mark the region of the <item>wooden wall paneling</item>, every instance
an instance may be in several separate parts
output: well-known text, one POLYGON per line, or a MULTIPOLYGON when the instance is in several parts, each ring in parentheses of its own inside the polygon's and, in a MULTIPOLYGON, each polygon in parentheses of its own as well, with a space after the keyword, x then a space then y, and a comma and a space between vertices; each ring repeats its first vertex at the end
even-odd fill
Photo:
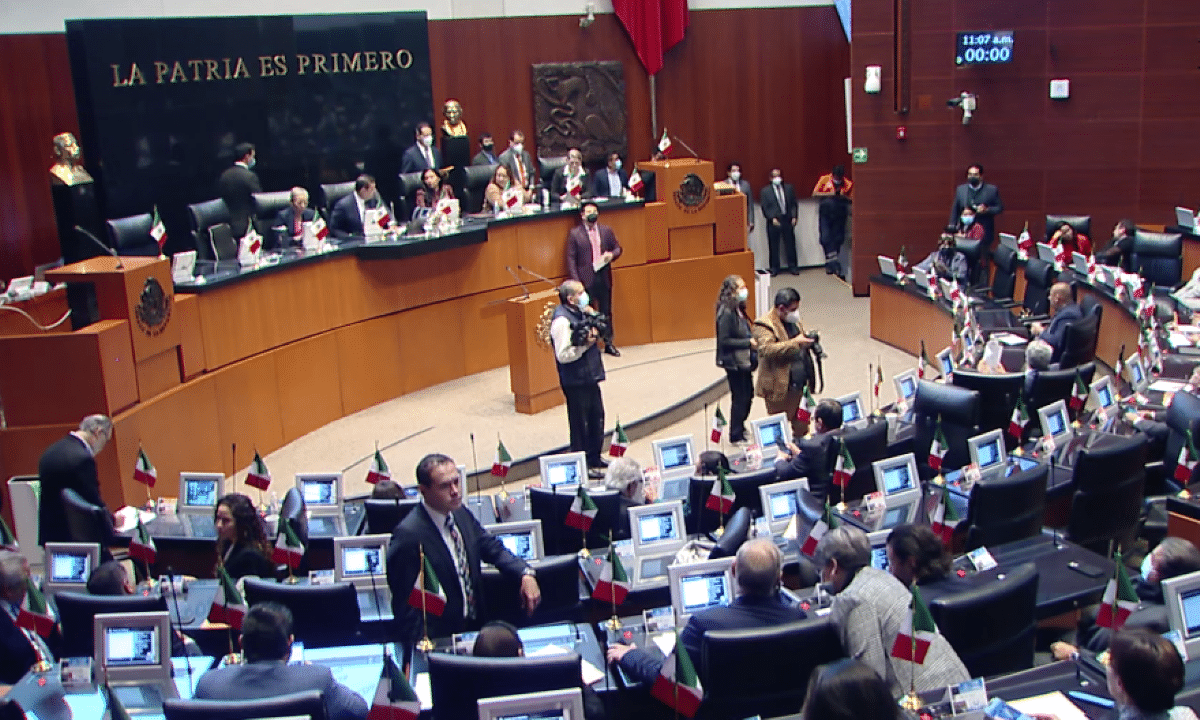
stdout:
MULTIPOLYGON (((510 265, 527 285, 532 282, 539 288, 544 285, 528 274, 516 269, 518 264, 547 278, 554 279, 567 276, 566 255, 566 239, 570 230, 578 224, 578 215, 566 215, 560 217, 548 218, 536 223, 522 223, 515 226, 515 244, 509 245, 502 264, 510 265)), ((609 217, 601 211, 603 222, 609 224, 609 217)), ((512 284, 511 278, 507 284, 512 284)))
POLYGON ((671 247, 671 260, 679 260, 693 258, 709 257, 713 254, 714 244, 714 226, 710 224, 702 226, 669 229, 668 234, 671 247))
MULTIPOLYGON (((461 377, 465 374, 465 342, 459 327, 461 323, 462 301, 456 300, 412 309, 399 314, 398 335, 406 340, 401 343, 401 358, 400 369, 405 394, 461 377)), ((484 352, 494 351, 485 348, 484 352)))
POLYGON ((931 352, 939 351, 954 326, 950 314, 923 298, 915 296, 901 289, 886 285, 871 284, 871 337, 914 355, 919 354, 922 341, 931 352))
POLYGON ((181 381, 179 361, 179 356, 177 348, 171 348, 150 357, 139 360, 136 364, 136 372, 138 387, 138 397, 140 401, 148 400, 179 385, 181 381))
MULTIPOLYGON (((524 295, 519 288, 504 288, 497 290, 470 296, 457 301, 461 309, 459 329, 464 350, 464 374, 469 375, 508 365, 508 350, 507 299, 524 295)), ((534 282, 533 287, 540 290, 544 284, 534 282)))
POLYGON ((289 345, 270 354, 275 360, 274 377, 276 384, 283 438, 285 444, 344 416, 341 392, 338 341, 334 333, 325 333, 289 345))
MULTIPOLYGON (((68 311, 65 290, 59 289, 40 295, 29 300, 10 303, 6 306, 20 309, 34 318, 40 325, 49 327, 63 318, 68 311)), ((10 311, 0 312, 0 336, 37 334, 45 332, 66 332, 71 328, 69 319, 51 331, 43 331, 32 323, 25 315, 10 311)))
POLYGON ((653 341, 653 330, 651 326, 650 280, 653 266, 642 266, 614 269, 613 318, 614 342, 620 347, 646 344, 653 341))
MULTIPOLYGON (((341 391, 343 415, 348 415, 404 394, 404 384, 401 346, 405 341, 400 332, 400 314, 393 314, 342 328, 336 331, 338 365, 341 371, 341 391)), ((418 342, 421 336, 414 336, 411 342, 418 342)))
POLYGON ((200 321, 199 296, 192 294, 180 294, 175 296, 172 321, 179 323, 180 335, 179 358, 180 376, 186 381, 207 369, 202 331, 200 321))
POLYGON ((649 203, 645 206, 645 231, 646 257, 648 262, 666 261, 670 256, 670 244, 665 230, 667 213, 665 203, 661 202, 649 203))
POLYGON ((647 246, 645 214, 643 210, 634 210, 630 208, 625 210, 601 210, 600 222, 612 228, 622 248, 622 255, 614 264, 615 268, 629 267, 647 263, 647 246))
POLYGON ((653 342, 663 342, 711 336, 714 332, 713 306, 708 302, 681 302, 678 288, 711 288, 710 296, 715 298, 725 276, 734 272, 745 278, 754 276, 753 253, 745 252, 705 258, 681 260, 648 266, 650 322, 653 342))
MULTIPOLYGON (((78 427, 80 417, 72 422, 49 425, 22 427, 11 427, 0 429, 0 475, 5 483, 3 494, 7 497, 7 480, 16 475, 36 475, 38 471, 38 462, 43 451, 51 444, 78 427)), ((10 504, 5 502, 5 511, 9 510, 10 504)))
POLYGON ((281 419, 278 390, 275 378, 276 364, 272 354, 264 354, 218 370, 200 381, 214 383, 218 414, 218 429, 223 458, 222 464, 227 476, 249 467, 256 450, 263 455, 278 449, 286 442, 281 419), (237 444, 237 467, 233 467, 230 450, 233 443, 237 444))
POLYGON ((740 192, 730 195, 714 197, 715 215, 715 233, 714 250, 717 254, 745 250, 747 235, 746 199, 740 192))

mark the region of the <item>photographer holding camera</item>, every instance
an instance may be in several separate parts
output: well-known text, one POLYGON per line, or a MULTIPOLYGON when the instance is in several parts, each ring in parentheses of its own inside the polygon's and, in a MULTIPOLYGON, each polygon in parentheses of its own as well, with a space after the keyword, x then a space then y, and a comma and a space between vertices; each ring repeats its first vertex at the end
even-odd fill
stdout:
POLYGON ((813 356, 817 338, 804 332, 799 313, 800 295, 794 288, 786 287, 777 291, 774 297, 774 307, 754 322, 752 329, 753 337, 757 344, 759 360, 756 394, 764 399, 768 414, 783 413, 789 418, 795 438, 801 438, 808 434, 808 421, 797 418, 796 413, 806 388, 816 394, 816 369, 813 356))
POLYGON ((566 400, 570 435, 570 451, 585 451, 590 477, 599 478, 604 476, 604 468, 608 465, 601 457, 604 429, 604 408, 599 383, 605 379, 605 371, 596 340, 606 333, 607 319, 587 306, 590 298, 582 283, 576 280, 567 280, 558 287, 560 306, 556 308, 551 321, 550 332, 561 387, 566 400))

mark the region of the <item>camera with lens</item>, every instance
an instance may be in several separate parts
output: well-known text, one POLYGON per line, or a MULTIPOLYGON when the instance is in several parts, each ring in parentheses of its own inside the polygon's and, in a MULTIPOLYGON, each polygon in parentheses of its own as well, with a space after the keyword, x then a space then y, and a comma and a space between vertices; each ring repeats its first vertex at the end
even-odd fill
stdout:
POLYGON ((812 340, 811 351, 818 359, 826 359, 828 356, 820 342, 820 337, 818 332, 815 331, 806 333, 806 337, 812 340))
POLYGON ((584 346, 588 344, 590 332, 594 328, 598 337, 604 337, 608 334, 609 322, 607 316, 599 313, 585 313, 581 321, 573 327, 571 341, 573 346, 584 346))

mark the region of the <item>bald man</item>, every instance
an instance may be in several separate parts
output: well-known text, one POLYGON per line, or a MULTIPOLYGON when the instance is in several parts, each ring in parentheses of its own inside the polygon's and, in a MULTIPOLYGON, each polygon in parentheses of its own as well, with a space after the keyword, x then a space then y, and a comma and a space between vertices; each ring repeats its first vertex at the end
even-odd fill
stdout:
POLYGON ((1083 318, 1081 308, 1073 302, 1071 289, 1068 283, 1058 282, 1053 285, 1049 292, 1049 309, 1051 317, 1051 321, 1048 327, 1043 327, 1041 323, 1035 323, 1030 326, 1032 334, 1050 345, 1053 350, 1051 362, 1059 362, 1063 353, 1066 330, 1071 324, 1083 318))
MULTIPOLYGON (((699 662, 702 637, 707 630, 719 630, 768 627, 805 619, 807 614, 781 594, 781 553, 772 540, 761 538, 744 543, 737 553, 733 567, 738 595, 729 606, 712 608, 697 613, 691 617, 681 635, 682 641, 694 663, 699 662)), ((662 660, 631 644, 612 644, 608 650, 608 660, 619 665, 632 677, 652 685, 661 670, 662 660)))

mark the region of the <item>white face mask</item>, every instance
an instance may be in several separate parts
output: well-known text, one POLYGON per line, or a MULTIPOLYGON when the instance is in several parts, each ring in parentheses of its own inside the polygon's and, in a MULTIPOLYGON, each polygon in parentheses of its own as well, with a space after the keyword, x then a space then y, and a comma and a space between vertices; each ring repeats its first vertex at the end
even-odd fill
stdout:
POLYGON ((577 298, 576 302, 578 307, 582 308, 588 306, 590 303, 590 298, 588 293, 584 290, 577 298))
POLYGON ((772 184, 776 186, 778 186, 782 184, 782 179, 780 176, 776 176, 771 179, 772 184))
POLYGON ((737 183, 740 179, 741 175, 740 171, 732 171, 729 173, 729 177, 732 182, 737 183))
POLYGON ((799 325, 801 320, 799 310, 798 309, 788 313, 785 318, 789 323, 799 325))
POLYGON ((431 147, 433 143, 433 138, 431 134, 426 136, 422 136, 421 140, 422 144, 426 147, 431 147))
POLYGON ((622 162, 619 158, 613 161, 613 171, 619 171, 622 166, 622 162))
POLYGON ((523 143, 512 143, 512 149, 514 153, 519 154, 523 152, 523 143))
POLYGON ((736 293, 737 299, 741 302, 745 302, 748 298, 748 289, 743 287, 738 289, 736 293))
POLYGON ((963 225, 969 226, 974 222, 975 216, 970 214, 963 214, 960 219, 963 225))

